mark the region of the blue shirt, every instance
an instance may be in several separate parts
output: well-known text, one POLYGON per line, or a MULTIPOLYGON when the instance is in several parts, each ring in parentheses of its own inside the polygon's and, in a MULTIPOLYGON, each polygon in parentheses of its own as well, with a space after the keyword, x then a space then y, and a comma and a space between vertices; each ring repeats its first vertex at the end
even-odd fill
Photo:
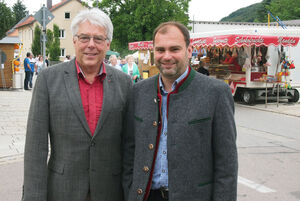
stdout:
MULTIPOLYGON (((167 116, 167 104, 168 92, 165 91, 161 78, 160 76, 159 78, 159 82, 162 98, 161 108, 162 116, 162 123, 160 139, 155 165, 153 173, 152 184, 152 189, 158 189, 161 187, 168 187, 168 169, 167 148, 167 136, 168 124, 167 126, 168 121, 167 116)), ((178 83, 182 80, 187 76, 188 70, 189 68, 187 67, 185 72, 172 84, 172 91, 174 91, 178 83)))
POLYGON ((28 67, 27 63, 28 65, 29 63, 29 65, 32 69, 29 58, 26 57, 24 60, 24 67, 25 71, 31 71, 28 67))

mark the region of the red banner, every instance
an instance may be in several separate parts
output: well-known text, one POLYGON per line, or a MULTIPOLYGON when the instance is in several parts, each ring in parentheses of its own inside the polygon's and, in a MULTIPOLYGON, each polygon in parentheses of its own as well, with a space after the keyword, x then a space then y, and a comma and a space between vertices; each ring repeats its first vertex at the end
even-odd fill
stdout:
MULTIPOLYGON (((299 37, 295 37, 273 36, 251 35, 220 35, 222 36, 201 37, 197 38, 193 38, 191 39, 191 43, 194 47, 215 46, 231 46, 229 47, 235 46, 239 47, 244 46, 253 46, 251 45, 260 46, 272 46, 270 45, 277 46, 281 45, 284 46, 295 46, 297 45, 299 41, 299 37)), ((138 42, 133 42, 128 44, 130 50, 153 49, 153 45, 152 41, 140 41, 138 42)))
POLYGON ((253 46, 251 45, 260 46, 272 46, 270 45, 277 46, 281 45, 284 46, 295 46, 297 45, 299 41, 299 37, 292 37, 272 36, 250 35, 224 35, 220 36, 204 37, 190 39, 193 46, 231 46, 229 47, 235 46, 239 47, 244 46, 253 46))
POLYGON ((153 49, 153 45, 152 41, 141 41, 137 42, 133 42, 128 44, 129 48, 129 50, 134 50, 149 49, 153 49))

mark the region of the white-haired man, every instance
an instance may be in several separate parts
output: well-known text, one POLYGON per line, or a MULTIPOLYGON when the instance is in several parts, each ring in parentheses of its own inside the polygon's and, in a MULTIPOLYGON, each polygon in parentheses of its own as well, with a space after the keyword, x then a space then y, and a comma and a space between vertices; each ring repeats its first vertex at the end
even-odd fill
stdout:
POLYGON ((113 26, 109 17, 99 9, 82 10, 72 21, 71 27, 76 57, 69 62, 65 62, 46 69, 39 74, 33 93, 29 114, 27 128, 24 161, 24 176, 23 201, 98 201, 102 200, 109 201, 123 201, 123 192, 121 182, 122 159, 123 127, 124 116, 127 109, 127 101, 132 82, 129 76, 103 63, 105 55, 110 46, 113 32, 113 26), (48 137, 50 141, 51 153, 47 164, 48 152, 48 137))

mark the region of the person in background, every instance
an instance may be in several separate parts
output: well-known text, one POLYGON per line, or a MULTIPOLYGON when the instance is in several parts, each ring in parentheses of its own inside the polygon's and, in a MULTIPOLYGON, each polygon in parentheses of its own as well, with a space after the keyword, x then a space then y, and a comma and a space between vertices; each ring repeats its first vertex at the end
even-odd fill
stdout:
POLYGON ((122 71, 121 65, 120 67, 117 63, 117 59, 116 55, 111 55, 109 58, 110 65, 115 68, 121 71, 122 71))
POLYGON ((65 62, 67 62, 71 60, 71 59, 70 55, 66 55, 66 57, 64 61, 65 62))
POLYGON ((237 173, 238 169, 236 139, 236 129, 234 117, 234 102, 229 85, 223 82, 198 73, 189 66, 189 60, 192 55, 189 32, 185 26, 177 22, 165 22, 156 28, 153 35, 154 59, 156 66, 161 73, 133 85, 133 91, 130 97, 128 122, 127 127, 128 139, 124 146, 124 166, 123 181, 124 189, 129 201, 224 201, 237 201, 237 173))
POLYGON ((37 62, 36 63, 37 69, 36 74, 38 75, 43 68, 43 56, 40 55, 37 62))
POLYGON ((45 60, 46 66, 44 67, 48 67, 49 65, 49 61, 47 56, 46 55, 45 60))
POLYGON ((33 88, 33 80, 34 72, 36 72, 36 59, 32 57, 34 56, 31 54, 29 58, 31 69, 30 75, 31 74, 29 81, 29 88, 33 88))
POLYGON ((28 83, 29 85, 31 75, 32 69, 30 62, 30 57, 32 57, 30 52, 27 52, 26 57, 24 60, 24 67, 25 73, 24 86, 24 90, 29 90, 29 88, 28 83))
POLYGON ((226 57, 224 61, 220 63, 225 64, 234 64, 231 66, 229 66, 229 70, 236 71, 241 71, 242 69, 240 65, 238 63, 236 59, 237 58, 232 56, 232 52, 230 51, 229 50, 226 54, 226 57))
POLYGON ((124 117, 127 110, 127 101, 132 85, 131 78, 122 72, 104 64, 104 58, 112 40, 113 26, 109 17, 102 11, 97 8, 82 10, 72 20, 71 27, 73 38, 73 43, 76 57, 69 62, 64 62, 43 70, 39 73, 32 96, 27 125, 24 159, 24 180, 22 201, 124 201, 121 175, 122 167, 123 140, 127 138, 123 133, 124 117), (51 153, 47 154, 50 149, 51 153))
POLYGON ((133 81, 133 83, 136 83, 140 77, 140 73, 139 72, 138 66, 135 64, 133 55, 128 55, 126 59, 127 63, 122 67, 122 71, 127 74, 130 75, 133 81))
POLYGON ((200 66, 197 71, 200 73, 204 74, 205 75, 209 76, 209 68, 210 58, 208 57, 206 57, 200 61, 200 66))
POLYGON ((120 64, 121 68, 127 63, 126 60, 127 59, 121 59, 120 64))

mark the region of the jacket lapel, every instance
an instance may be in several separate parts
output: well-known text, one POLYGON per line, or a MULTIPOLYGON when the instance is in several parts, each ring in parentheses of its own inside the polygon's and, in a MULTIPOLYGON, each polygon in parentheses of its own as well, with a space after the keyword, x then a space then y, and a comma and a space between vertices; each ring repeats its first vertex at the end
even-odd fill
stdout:
POLYGON ((114 81, 112 73, 110 68, 106 65, 106 77, 103 81, 103 98, 102 109, 94 134, 93 138, 94 137, 100 132, 104 124, 104 123, 108 116, 111 109, 112 103, 113 99, 114 101, 114 96, 115 90, 113 89, 114 85, 114 81))
POLYGON ((72 62, 69 62, 64 71, 64 79, 66 87, 67 93, 67 95, 73 108, 75 113, 79 119, 84 128, 91 138, 91 133, 85 117, 85 115, 82 104, 80 92, 77 75, 75 64, 75 59, 73 59, 72 62))

